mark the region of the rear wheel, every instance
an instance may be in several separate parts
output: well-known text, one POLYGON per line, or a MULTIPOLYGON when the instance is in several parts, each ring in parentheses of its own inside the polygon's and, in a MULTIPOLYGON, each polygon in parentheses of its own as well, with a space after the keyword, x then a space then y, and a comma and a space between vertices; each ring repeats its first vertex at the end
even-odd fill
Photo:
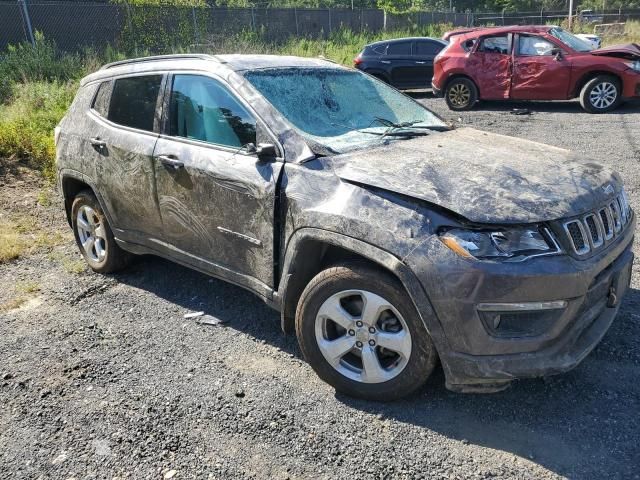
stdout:
POLYGON ((359 264, 346 264, 325 270, 312 279, 301 296, 296 315, 296 330, 299 343, 306 359, 321 378, 339 391, 351 396, 382 401, 396 399, 407 395, 423 385, 435 366, 437 355, 430 337, 404 289, 394 278, 387 274, 359 264))
POLYGON ((72 205, 72 226, 77 244, 88 265, 95 271, 99 273, 110 273, 124 268, 130 261, 132 255, 120 248, 116 243, 105 215, 95 195, 89 189, 79 193, 75 198, 72 205))
POLYGON ((590 113, 606 113, 616 108, 621 103, 621 87, 619 81, 614 77, 607 75, 600 75, 587 82, 581 90, 580 99, 580 103, 583 109, 590 113))
POLYGON ((444 97, 447 104, 450 109, 456 111, 463 111, 472 109, 478 99, 478 91, 473 81, 467 78, 461 77, 451 80, 446 87, 444 93, 444 97))

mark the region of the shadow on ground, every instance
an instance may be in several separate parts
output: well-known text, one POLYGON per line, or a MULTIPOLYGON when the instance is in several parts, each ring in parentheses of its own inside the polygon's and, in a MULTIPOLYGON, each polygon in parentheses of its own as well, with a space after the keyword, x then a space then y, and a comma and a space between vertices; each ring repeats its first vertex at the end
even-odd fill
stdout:
MULTIPOLYGON (((640 306, 640 291, 632 288, 627 295, 620 314, 604 340, 578 368, 566 374, 548 379, 517 380, 506 392, 487 395, 468 395, 449 392, 444 387, 444 376, 441 369, 437 370, 424 388, 411 398, 393 403, 383 404, 357 400, 336 394, 337 401, 349 407, 437 432, 450 438, 514 454, 531 460, 559 474, 582 478, 590 477, 591 465, 597 464, 603 471, 620 472, 621 465, 633 465, 637 460, 634 446, 624 444, 624 438, 631 437, 638 424, 639 392, 636 354, 633 349, 640 334, 640 327, 633 312, 640 306)), ((150 292, 166 300, 193 311, 203 311, 226 322, 226 327, 241 331, 296 356, 301 356, 294 336, 286 336, 279 330, 279 315, 250 293, 240 288, 154 257, 142 257, 126 272, 115 276, 118 281, 150 292), (250 318, 270 318, 268 322, 253 322, 250 318)))

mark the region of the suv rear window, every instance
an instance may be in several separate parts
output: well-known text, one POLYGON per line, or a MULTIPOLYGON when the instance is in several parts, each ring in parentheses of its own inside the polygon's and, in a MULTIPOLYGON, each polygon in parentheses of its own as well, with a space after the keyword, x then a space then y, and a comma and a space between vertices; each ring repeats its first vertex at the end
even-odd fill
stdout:
POLYGON ((163 75, 149 75, 117 79, 114 84, 109 110, 108 119, 114 123, 142 130, 153 131, 157 100, 163 75))
POLYGON ((387 55, 411 55, 411 42, 400 42, 388 44, 387 51, 387 55))
POLYGON ((506 34, 499 36, 486 37, 482 39, 478 49, 479 52, 505 54, 509 54, 509 40, 506 34))

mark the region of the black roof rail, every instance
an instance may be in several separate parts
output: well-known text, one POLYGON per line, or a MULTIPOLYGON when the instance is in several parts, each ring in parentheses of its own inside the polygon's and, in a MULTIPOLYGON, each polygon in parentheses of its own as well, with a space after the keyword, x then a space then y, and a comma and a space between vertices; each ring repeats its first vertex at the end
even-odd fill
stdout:
POLYGON ((124 65, 156 61, 175 60, 187 60, 191 59, 210 60, 220 61, 215 56, 207 54, 172 54, 170 55, 160 55, 129 59, 106 64, 99 70, 104 70, 124 65))

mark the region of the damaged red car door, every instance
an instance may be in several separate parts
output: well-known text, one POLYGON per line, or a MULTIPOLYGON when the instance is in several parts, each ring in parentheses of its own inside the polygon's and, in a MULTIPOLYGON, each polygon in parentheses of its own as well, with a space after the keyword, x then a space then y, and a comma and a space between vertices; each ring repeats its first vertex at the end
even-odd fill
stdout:
POLYGON ((515 39, 515 45, 513 59, 513 73, 511 81, 511 98, 525 100, 551 100, 568 98, 571 76, 571 61, 566 52, 556 44, 543 36, 537 35, 518 34, 515 39))
POLYGON ((501 34, 481 38, 474 52, 470 54, 467 66, 468 70, 475 72, 475 79, 483 99, 509 99, 511 80, 511 66, 512 58, 511 54, 512 38, 511 34, 501 34))

